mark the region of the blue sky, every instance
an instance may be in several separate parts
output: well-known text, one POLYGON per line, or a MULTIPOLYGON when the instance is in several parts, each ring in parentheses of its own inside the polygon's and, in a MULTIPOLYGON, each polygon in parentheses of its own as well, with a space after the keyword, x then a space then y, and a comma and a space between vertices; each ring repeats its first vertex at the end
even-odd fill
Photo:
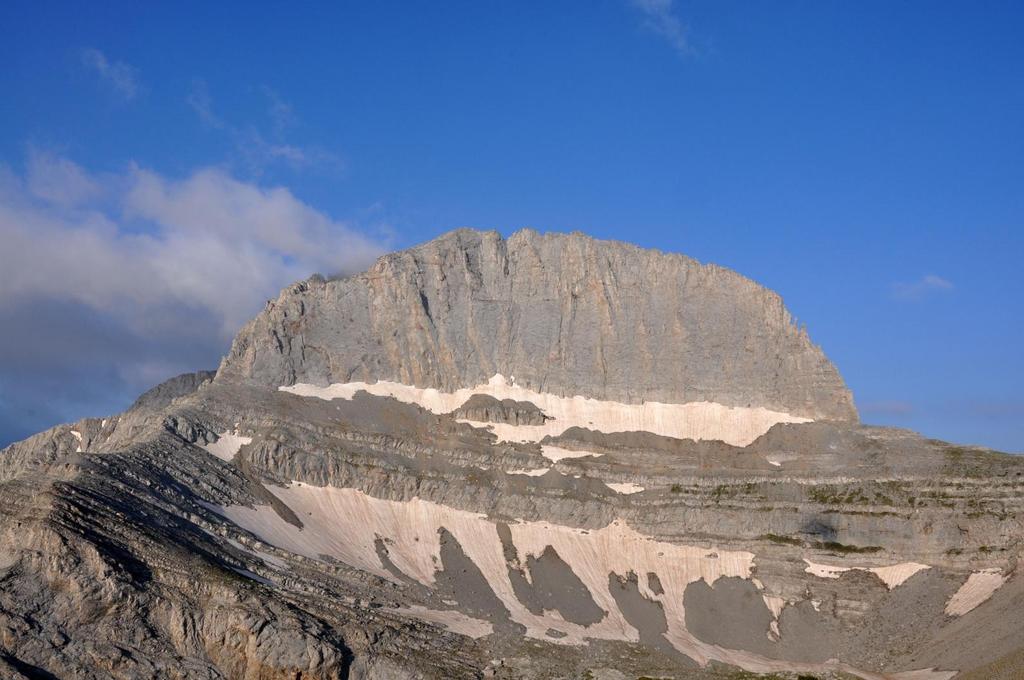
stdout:
POLYGON ((848 380, 865 421, 909 427, 939 438, 1024 452, 1024 266, 1024 6, 1015 2, 692 2, 609 0, 549 3, 349 3, 318 9, 277 4, 4 2, 0 15, 0 445, 65 420, 120 411, 143 389, 169 374, 216 365, 236 329, 285 283, 314 271, 356 271, 383 250, 410 245, 456 227, 582 231, 722 263, 778 291, 848 380))

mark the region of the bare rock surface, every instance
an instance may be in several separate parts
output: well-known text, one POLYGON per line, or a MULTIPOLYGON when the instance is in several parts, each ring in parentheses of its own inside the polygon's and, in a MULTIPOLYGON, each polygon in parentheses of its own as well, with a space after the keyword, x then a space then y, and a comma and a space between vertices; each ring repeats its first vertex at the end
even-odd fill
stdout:
POLYGON ((684 258, 581 237, 521 232, 505 241, 495 234, 461 231, 382 260, 367 274, 339 281, 310 280, 289 289, 243 331, 215 377, 205 372, 178 377, 146 393, 126 413, 59 426, 0 451, 0 678, 71 679, 188 678, 246 680, 516 678, 858 678, 877 680, 1020 677, 1024 638, 1024 579, 1019 568, 1024 532, 1024 458, 860 424, 837 371, 787 317, 777 297, 734 273, 684 258), (495 373, 562 395, 618 402, 710 399, 729 406, 775 408, 814 420, 776 423, 745 446, 638 431, 601 431, 601 423, 559 427, 556 434, 526 441, 497 437, 496 430, 552 424, 536 404, 475 394, 447 413, 363 390, 338 399, 306 396, 278 389, 297 382, 322 383, 386 380, 443 390, 472 387, 495 373))
POLYGON ((273 386, 301 383, 322 384, 382 380, 452 391, 481 384, 496 374, 514 377, 517 383, 550 393, 632 403, 646 400, 673 403, 708 401, 733 406, 759 406, 816 419, 857 420, 852 398, 836 369, 793 321, 778 295, 727 269, 618 242, 599 241, 580 234, 542 234, 525 229, 504 240, 498 233, 459 230, 417 247, 382 257, 367 273, 328 282, 316 277, 288 289, 240 332, 218 375, 273 386))
POLYGON ((506 423, 514 425, 542 425, 551 418, 546 416, 542 410, 532 403, 507 399, 500 400, 489 395, 481 394, 474 394, 458 408, 451 412, 452 416, 458 419, 489 423, 506 423))

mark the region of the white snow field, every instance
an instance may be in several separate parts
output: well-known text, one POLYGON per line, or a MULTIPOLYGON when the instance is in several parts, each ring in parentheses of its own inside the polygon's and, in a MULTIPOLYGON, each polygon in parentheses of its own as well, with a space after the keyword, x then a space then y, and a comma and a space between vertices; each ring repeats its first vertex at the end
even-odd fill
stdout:
POLYGON ((738 446, 746 446, 777 423, 804 423, 810 419, 760 407, 731 407, 712 402, 693 402, 682 404, 670 404, 650 401, 639 404, 627 404, 578 396, 567 397, 538 392, 518 386, 498 373, 484 384, 447 393, 431 388, 420 388, 391 381, 337 383, 324 387, 303 383, 279 387, 280 390, 303 396, 325 399, 350 399, 360 391, 418 405, 436 414, 451 413, 475 394, 488 395, 500 400, 507 399, 531 402, 552 419, 540 425, 489 424, 501 441, 539 441, 548 435, 557 436, 569 428, 576 426, 608 433, 642 431, 680 439, 719 440, 738 446))
MULTIPOLYGON (((716 659, 755 672, 802 672, 845 671, 869 680, 893 680, 901 676, 857 670, 843 663, 804 664, 784 662, 741 650, 728 649, 699 640, 686 629, 684 599, 686 585, 702 580, 711 585, 724 576, 752 580, 754 553, 662 542, 640 534, 619 519, 598 530, 585 530, 542 522, 515 522, 509 525, 512 541, 524 570, 529 556, 540 557, 550 546, 588 589, 594 601, 607 615, 595 624, 584 626, 565 620, 557 610, 546 610, 540 615, 532 613, 515 595, 497 526, 484 515, 460 510, 419 499, 400 501, 374 498, 357 489, 314 486, 294 481, 289 487, 267 487, 303 520, 301 529, 283 520, 270 506, 227 506, 216 510, 266 543, 313 559, 327 556, 387 579, 396 578, 378 557, 376 539, 386 537, 389 562, 404 574, 426 586, 435 586, 435 575, 441 568, 440 529, 450 532, 516 622, 525 626, 528 636, 560 644, 579 645, 590 639, 638 641, 639 633, 625 618, 609 588, 609 574, 637 574, 640 594, 662 604, 668 628, 663 636, 677 649, 702 665, 716 659), (657 594, 648 582, 647 574, 656 573, 662 587, 657 594), (565 637, 551 638, 548 630, 558 631, 565 637)), ((472 636, 487 634, 481 623, 446 612, 421 609, 409 614, 472 636)), ((955 673, 915 671, 914 680, 947 680, 955 673)))

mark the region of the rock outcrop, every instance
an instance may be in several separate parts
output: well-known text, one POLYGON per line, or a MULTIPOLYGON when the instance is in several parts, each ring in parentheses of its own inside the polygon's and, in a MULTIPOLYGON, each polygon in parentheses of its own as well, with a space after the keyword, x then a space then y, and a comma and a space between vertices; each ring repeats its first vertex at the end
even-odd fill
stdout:
POLYGON ((496 374, 513 377, 517 384, 541 392, 627 403, 650 401, 669 403, 712 402, 728 406, 759 407, 817 420, 857 420, 851 394, 833 365, 793 321, 776 294, 727 269, 675 255, 575 234, 542 234, 525 229, 504 240, 498 233, 458 230, 415 248, 384 256, 366 273, 327 282, 318 276, 290 288, 241 331, 219 371, 219 377, 271 386, 385 380, 450 392, 484 383, 496 374))
POLYGON ((62 425, 0 451, 0 678, 102 680, 148 677, 217 680, 322 680, 602 678, 787 678, 913 680, 1022 676, 1024 657, 1024 458, 927 439, 911 432, 861 425, 837 370, 789 319, 778 297, 733 273, 674 256, 581 237, 520 232, 509 239, 464 230, 381 260, 369 273, 333 282, 316 278, 289 288, 240 334, 219 372, 182 375, 148 392, 123 414, 62 425))
POLYGON ((492 396, 483 394, 474 394, 450 414, 457 419, 488 423, 501 423, 532 426, 544 425, 551 418, 533 403, 509 399, 500 400, 492 396))

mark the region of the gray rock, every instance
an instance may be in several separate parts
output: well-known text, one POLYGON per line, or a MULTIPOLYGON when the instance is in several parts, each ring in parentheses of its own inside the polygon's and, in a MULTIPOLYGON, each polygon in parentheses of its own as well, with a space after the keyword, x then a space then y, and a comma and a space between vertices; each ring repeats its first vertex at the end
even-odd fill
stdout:
POLYGON ((537 391, 634 403, 646 400, 673 403, 712 401, 731 406, 760 406, 816 419, 857 420, 852 397, 836 369, 793 321, 778 295, 727 269, 688 258, 616 242, 599 241, 581 234, 542 234, 525 229, 504 240, 498 233, 458 230, 408 250, 384 256, 366 273, 328 282, 317 276, 287 289, 240 332, 218 372, 218 379, 269 385, 388 380, 450 391, 479 384, 499 373, 537 391))
POLYGON ((800 667, 836 659, 865 671, 888 672, 927 668, 965 670, 967 677, 1019 677, 1024 657, 1024 578, 1018 566, 1024 534, 1024 457, 947 444, 906 431, 860 425, 836 371, 787 317, 777 297, 733 273, 674 256, 573 236, 521 232, 511 238, 462 231, 382 260, 367 274, 330 283, 316 277, 287 291, 242 332, 214 380, 207 372, 175 378, 147 393, 124 414, 56 427, 0 451, 0 678, 270 680, 637 677, 712 678, 748 677, 718 660, 702 668, 665 637, 670 597, 684 598, 686 633, 729 654, 756 653, 798 676, 849 678, 838 670, 800 667), (747 446, 572 427, 542 443, 597 454, 551 462, 539 444, 499 442, 487 427, 492 423, 538 424, 546 417, 532 404, 476 396, 444 416, 365 392, 330 401, 279 391, 283 382, 391 379, 448 389, 475 384, 498 371, 539 389, 619 400, 708 398, 810 414, 828 422, 777 425, 747 446), (374 514, 302 508, 281 487, 351 488, 394 511, 395 528, 375 530, 366 551, 382 568, 365 571, 335 555, 290 548, 280 533, 307 540, 335 530, 343 548, 374 514), (714 560, 740 550, 754 555, 752 576, 681 582, 675 562, 637 563, 617 542, 591 543, 589 537, 615 520, 660 543, 690 545, 714 560), (997 569, 1009 579, 988 601, 962 617, 949 618, 944 606, 972 571, 997 569), (564 623, 596 626, 617 610, 637 637, 568 644, 564 623), (395 504, 415 500, 470 514, 412 536, 403 530, 420 519, 395 504), (516 524, 546 522, 538 537, 565 531, 582 547, 516 544, 516 524), (930 565, 892 590, 865 567, 906 562, 930 565), (434 549, 432 581, 403 572, 422 541, 434 549), (477 639, 462 635, 417 611, 450 623, 468 615, 494 631, 477 639), (857 568, 825 579, 807 573, 807 561, 857 568), (530 638, 512 609, 547 617, 530 638), (260 513, 260 522, 230 521, 224 511, 260 513), (624 565, 594 572, 612 550, 624 565), (616 482, 640 485, 640 494, 615 493, 616 482), (238 451, 206 448, 236 441, 238 451), (786 602, 777 619, 768 603, 786 602), (613 600, 599 597, 594 578, 613 600))
POLYGON ((550 418, 544 414, 542 410, 532 403, 507 399, 499 400, 489 395, 481 394, 474 394, 464 403, 451 414, 455 418, 481 422, 506 423, 517 425, 543 425, 550 418))
POLYGON ((158 410, 170 404, 173 400, 192 393, 205 383, 209 382, 215 377, 216 371, 199 371, 191 373, 185 373, 169 379, 152 388, 138 397, 129 410, 158 410))

